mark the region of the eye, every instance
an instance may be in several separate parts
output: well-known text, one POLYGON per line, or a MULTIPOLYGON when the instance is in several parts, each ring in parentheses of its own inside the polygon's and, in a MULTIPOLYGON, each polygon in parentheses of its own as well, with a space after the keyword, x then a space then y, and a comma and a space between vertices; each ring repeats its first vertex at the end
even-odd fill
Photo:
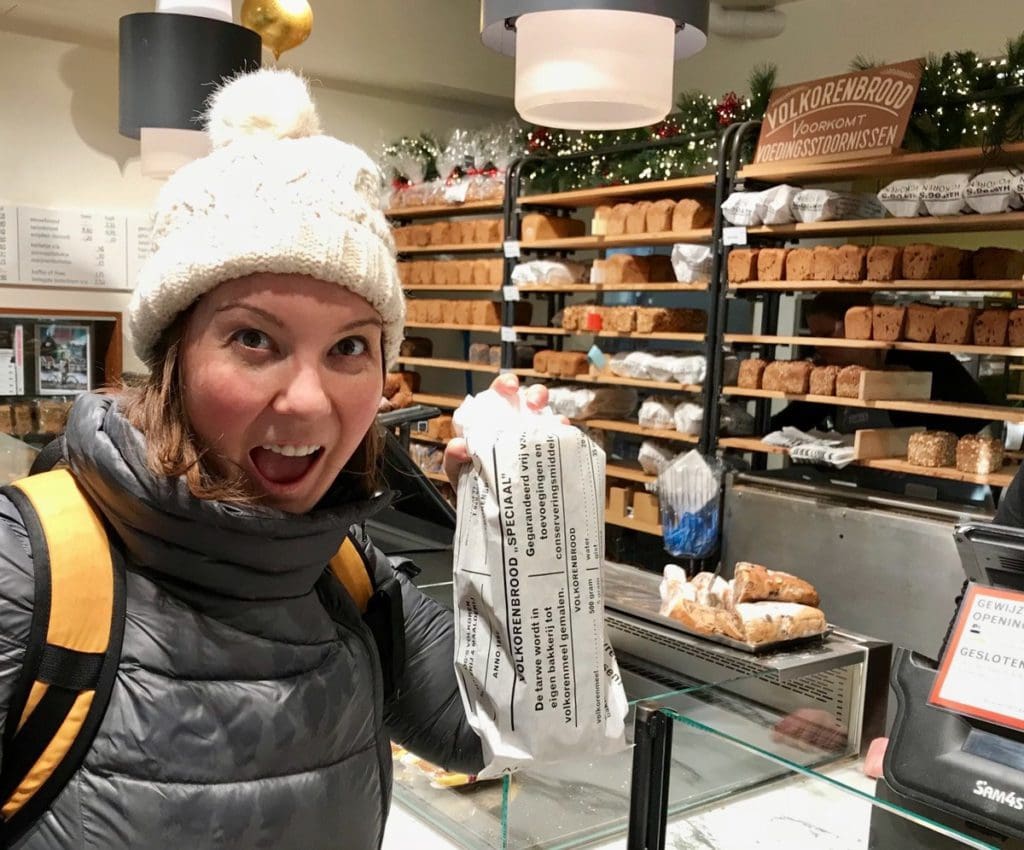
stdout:
POLYGON ((232 340, 245 348, 261 350, 265 350, 271 348, 271 340, 265 333, 251 328, 246 328, 235 332, 232 336, 232 340))
POLYGON ((338 354, 345 356, 359 356, 365 354, 368 350, 368 344, 365 338, 359 337, 347 337, 337 343, 334 350, 338 354))

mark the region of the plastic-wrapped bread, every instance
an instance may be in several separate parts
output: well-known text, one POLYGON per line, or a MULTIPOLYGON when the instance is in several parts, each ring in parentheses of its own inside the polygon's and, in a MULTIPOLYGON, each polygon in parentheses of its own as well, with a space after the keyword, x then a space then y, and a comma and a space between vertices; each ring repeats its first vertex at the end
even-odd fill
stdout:
POLYGON ((639 399, 636 390, 628 387, 601 386, 593 388, 563 387, 549 387, 549 405, 554 412, 570 419, 609 418, 625 418, 630 416, 636 411, 639 399))
POLYGON ((950 345, 965 345, 970 344, 973 338, 973 327, 974 319, 977 313, 976 309, 965 307, 945 307, 938 310, 936 314, 935 342, 950 345))
POLYGON ((911 218, 927 213, 922 196, 924 181, 917 179, 902 179, 892 182, 879 191, 878 200, 893 217, 911 218))
POLYGON ((956 465, 956 456, 957 438, 953 433, 938 431, 928 431, 912 434, 909 440, 908 449, 908 463, 913 465, 931 468, 952 467, 956 465))
POLYGON ((1019 175, 1006 169, 981 172, 971 179, 964 193, 966 202, 971 209, 980 214, 1001 214, 1024 206, 1019 190, 1021 186, 1019 175))
POLYGON ((742 388, 753 389, 761 389, 763 374, 768 363, 761 359, 753 358, 740 361, 739 365, 738 386, 742 388))
POLYGON ((841 245, 836 249, 835 274, 835 280, 846 282, 858 282, 866 279, 866 265, 867 249, 863 246, 851 244, 841 245))
POLYGON ((871 340, 873 330, 873 309, 869 306, 856 306, 848 309, 844 317, 844 334, 846 339, 861 340, 871 340))
POLYGON ((862 366, 852 365, 841 368, 836 379, 836 396, 843 398, 858 398, 860 394, 860 387, 861 377, 865 370, 862 366))
POLYGON ((664 468, 678 453, 665 443, 648 439, 642 442, 638 452, 638 460, 643 471, 649 475, 659 475, 664 468))
POLYGON ((814 250, 807 248, 797 248, 789 251, 786 257, 785 271, 786 269, 785 279, 791 281, 808 281, 814 279, 814 250))
POLYGON ((867 270, 867 281, 890 281, 899 279, 902 273, 903 253, 903 248, 898 246, 873 246, 868 249, 866 262, 867 270))
POLYGON ((944 216, 957 215, 968 211, 966 192, 972 175, 968 173, 956 173, 940 175, 925 181, 922 191, 921 197, 930 216, 944 216))
POLYGON ((956 468, 961 472, 980 475, 987 475, 998 471, 1003 467, 1005 450, 1002 440, 997 438, 975 435, 967 435, 960 438, 956 447, 956 468))
POLYGON ((747 562, 738 562, 735 567, 733 583, 733 604, 763 601, 775 601, 796 603, 811 606, 819 605, 820 597, 813 585, 804 580, 785 572, 770 570, 760 565, 747 562))
POLYGON ((982 309, 975 318, 973 328, 973 340, 975 345, 1001 347, 1006 345, 1009 321, 1009 310, 1001 308, 982 309))
POLYGON ((905 307, 897 306, 875 305, 872 312, 872 338, 879 341, 892 342, 899 341, 903 335, 907 312, 905 307))
POLYGON ((933 341, 935 336, 935 324, 938 308, 934 306, 915 302, 907 307, 906 321, 904 331, 905 339, 912 342, 929 343, 933 341))
POLYGON ((683 402, 676 406, 673 412, 673 424, 676 431, 683 434, 694 436, 699 436, 704 418, 704 412, 701 406, 693 402, 683 402))
POLYGON ((838 366, 832 365, 814 367, 810 373, 809 384, 809 392, 811 395, 824 396, 831 396, 835 395, 836 387, 836 381, 840 370, 838 366))
POLYGON ((757 280, 764 281, 778 281, 785 280, 785 261, 790 249, 782 248, 777 249, 769 248, 762 248, 757 255, 757 280))
POLYGON ((642 427, 648 428, 670 430, 674 430, 674 413, 677 402, 671 398, 660 396, 650 396, 641 403, 638 414, 638 424, 642 427))
POLYGON ((727 274, 729 283, 742 283, 758 280, 758 263, 759 249, 733 248, 729 253, 727 263, 727 274))

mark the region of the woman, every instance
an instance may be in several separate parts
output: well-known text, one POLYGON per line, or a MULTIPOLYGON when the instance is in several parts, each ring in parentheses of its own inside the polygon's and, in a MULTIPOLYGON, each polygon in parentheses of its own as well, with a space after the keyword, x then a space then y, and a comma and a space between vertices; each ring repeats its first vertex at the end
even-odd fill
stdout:
MULTIPOLYGON (((322 134, 305 83, 288 72, 263 72, 235 79, 215 96, 208 119, 214 153, 180 170, 164 187, 157 206, 153 254, 141 273, 128 315, 134 346, 152 370, 146 386, 117 394, 83 396, 73 407, 66 434, 66 463, 104 518, 127 563, 127 619, 118 676, 104 720, 82 766, 19 846, 25 848, 373 848, 379 846, 390 799, 390 737, 437 764, 470 773, 482 766, 479 740, 467 725, 453 670, 452 616, 424 596, 358 530, 359 524, 386 505, 376 488, 378 445, 373 425, 387 366, 396 360, 405 314, 389 231, 379 205, 379 174, 364 153, 322 134), (378 582, 397 576, 402 587, 407 661, 394 700, 382 702, 378 656, 353 602, 346 597, 330 615, 314 587, 351 528, 378 582)), ((6 713, 23 658, 33 607, 33 564, 24 526, 12 504, 0 498, 0 704, 6 713)), ((456 446, 446 460, 452 475, 467 456, 456 446)), ((515 380, 503 379, 498 390, 514 393, 515 380)))

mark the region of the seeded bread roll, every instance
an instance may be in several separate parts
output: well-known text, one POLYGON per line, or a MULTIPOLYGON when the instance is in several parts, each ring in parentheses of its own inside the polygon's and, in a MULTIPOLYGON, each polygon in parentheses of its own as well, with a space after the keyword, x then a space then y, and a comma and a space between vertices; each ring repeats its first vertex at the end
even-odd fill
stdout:
POLYGON ((672 221, 676 206, 676 202, 671 199, 664 199, 651 203, 647 209, 645 229, 647 233, 660 233, 672 231, 672 221))
POLYGON ((844 334, 846 339, 863 340, 868 340, 872 339, 873 317, 873 309, 869 306, 856 306, 847 310, 844 319, 844 334))
POLYGON ((931 343, 935 336, 935 325, 938 308, 931 305, 915 303, 908 306, 905 329, 905 338, 909 341, 925 343, 931 343))
POLYGON ((791 281, 806 281, 813 280, 814 254, 813 249, 803 248, 797 248, 789 251, 786 257, 785 266, 785 279, 791 281))
POLYGON ((906 317, 906 307, 877 305, 873 307, 872 330, 872 336, 874 340, 892 342, 898 341, 902 338, 906 317))
POLYGON ((963 345, 970 344, 973 338, 973 323, 977 312, 974 308, 960 307, 946 307, 939 309, 936 315, 936 322, 935 339, 937 343, 949 345, 963 345))
POLYGON ((759 249, 734 248, 729 252, 727 264, 728 279, 729 283, 741 283, 754 281, 758 279, 758 267, 759 249))
POLYGON ((763 601, 775 601, 796 603, 811 606, 817 606, 821 599, 813 584, 785 572, 770 570, 760 565, 746 562, 738 562, 735 567, 733 586, 733 604, 763 601))
POLYGON ((1024 275, 1024 255, 1021 251, 1002 248, 985 247, 974 252, 972 259, 972 271, 975 279, 984 280, 1020 280, 1024 275))
POLYGON ((983 309, 975 318, 973 326, 974 344, 979 345, 1001 347, 1006 345, 1009 320, 1009 310, 999 308, 983 309))
POLYGON ((762 377, 766 367, 768 364, 763 359, 746 359, 739 362, 738 386, 742 388, 753 389, 762 389, 762 377))
POLYGON ((811 395, 827 396, 831 396, 835 395, 837 378, 840 370, 838 366, 832 365, 815 367, 811 372, 809 382, 809 391, 811 395))
POLYGON ((928 431, 912 434, 909 441, 908 450, 908 462, 913 465, 931 468, 952 467, 956 465, 956 457, 957 437, 951 433, 939 431, 928 431))
POLYGON ((860 366, 853 365, 844 367, 839 372, 836 379, 836 396, 843 398, 858 398, 860 394, 860 388, 861 376, 865 370, 860 366))
POLYGON ((866 276, 866 265, 867 249, 859 245, 847 244, 836 248, 836 264, 835 277, 836 281, 857 282, 864 280, 866 276))
POLYGON ((895 246, 873 246, 868 249, 866 260, 867 280, 872 281, 890 281, 899 279, 902 273, 903 255, 903 248, 895 246))
POLYGON ((768 248, 759 250, 757 258, 757 279, 763 281, 778 281, 785 280, 785 261, 789 250, 784 248, 779 249, 768 248))
MULTIPOLYGON (((744 642, 755 645, 812 636, 826 632, 827 624, 823 612, 817 607, 785 602, 736 603, 732 612, 724 612, 732 615, 737 625, 731 627, 740 633, 744 642)), ((724 634, 731 630, 729 625, 719 623, 719 628, 724 634)))
POLYGON ((706 228, 710 226, 713 216, 713 209, 708 205, 692 199, 683 199, 678 201, 673 212, 672 225, 672 232, 682 232, 706 228))
POLYGON ((819 281, 836 280, 838 256, 837 248, 829 246, 817 246, 813 249, 812 262, 812 279, 819 281))
POLYGON ((967 435, 959 439, 956 448, 956 467, 959 471, 972 474, 986 475, 999 471, 1003 466, 1005 449, 1001 439, 975 435, 967 435))

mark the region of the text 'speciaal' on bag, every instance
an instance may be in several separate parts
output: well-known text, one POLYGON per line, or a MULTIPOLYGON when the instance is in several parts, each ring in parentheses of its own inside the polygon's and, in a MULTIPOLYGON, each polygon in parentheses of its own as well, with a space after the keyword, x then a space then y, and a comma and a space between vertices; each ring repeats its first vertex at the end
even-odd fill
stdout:
POLYGON ((541 413, 528 410, 522 388, 513 405, 491 390, 467 399, 455 416, 456 431, 466 437, 472 463, 459 480, 454 575, 456 622, 455 665, 470 724, 481 737, 486 766, 479 776, 489 778, 520 768, 612 753, 625 748, 624 727, 627 704, 615 657, 605 632, 601 566, 604 550, 605 454, 578 429, 562 423, 549 409, 541 413))

